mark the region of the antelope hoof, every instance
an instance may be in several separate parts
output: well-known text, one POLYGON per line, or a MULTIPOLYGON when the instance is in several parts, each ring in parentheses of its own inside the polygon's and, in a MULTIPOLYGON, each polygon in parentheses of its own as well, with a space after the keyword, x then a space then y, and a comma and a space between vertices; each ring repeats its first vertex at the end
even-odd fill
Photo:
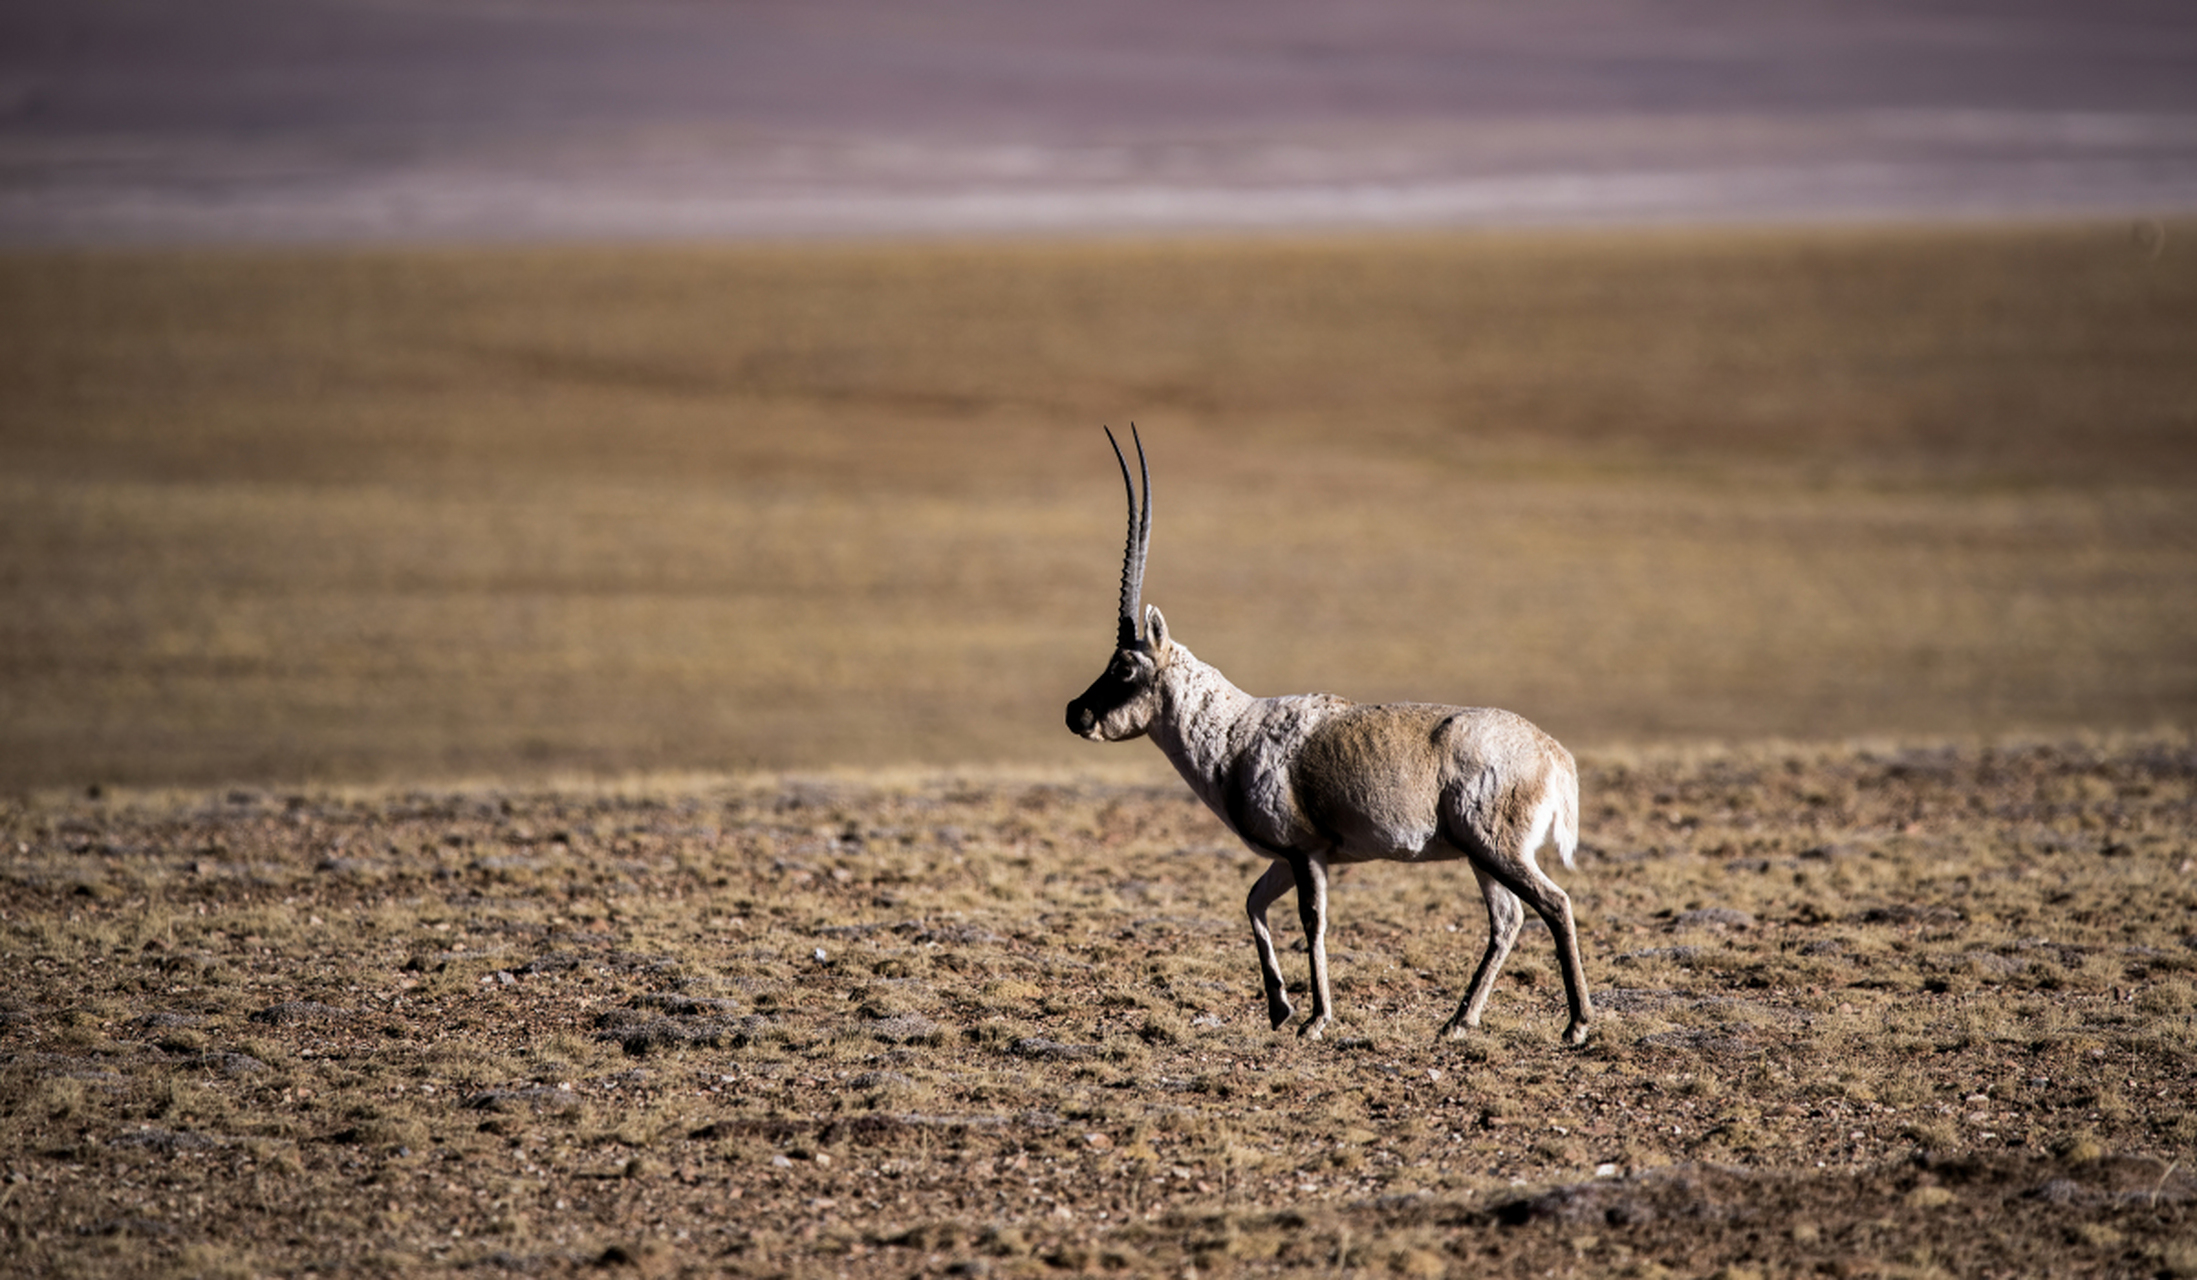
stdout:
POLYGON ((1299 1029, 1298 1034, 1299 1038, 1307 1040, 1319 1040, 1323 1038, 1325 1028, 1328 1024, 1329 1020, 1325 1015, 1307 1020, 1299 1029))
POLYGON ((1588 1038, 1588 1024, 1583 1021, 1574 1021, 1568 1025, 1563 1037, 1563 1041, 1567 1046, 1576 1047, 1584 1045, 1588 1038))
POLYGON ((1271 1029, 1278 1031, 1290 1020, 1294 1013, 1293 1006, 1284 1001, 1270 1001, 1269 1010, 1271 1029))
POLYGON ((1437 1039, 1455 1042, 1466 1040, 1475 1027, 1461 1019, 1453 1019, 1438 1032, 1437 1039))

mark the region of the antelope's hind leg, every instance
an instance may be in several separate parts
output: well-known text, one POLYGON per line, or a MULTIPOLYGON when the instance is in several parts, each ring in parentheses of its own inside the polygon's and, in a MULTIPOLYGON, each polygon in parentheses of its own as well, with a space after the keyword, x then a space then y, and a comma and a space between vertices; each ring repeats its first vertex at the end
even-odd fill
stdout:
POLYGON ((1483 958, 1457 1011, 1439 1033, 1440 1038, 1459 1040, 1478 1027, 1500 969, 1514 947, 1523 925, 1524 913, 1519 898, 1474 864, 1473 871, 1485 900, 1489 921, 1489 938, 1483 958))
POLYGON ((1295 876, 1287 862, 1276 858, 1254 884, 1247 901, 1247 913, 1250 919, 1261 970, 1271 1028, 1279 1030, 1293 1014, 1293 1008, 1286 996, 1286 987, 1267 921, 1267 910, 1273 902, 1295 885, 1295 876))
MULTIPOLYGON (((1546 923, 1555 943, 1567 997, 1569 1021, 1563 1036, 1565 1045, 1584 1045, 1592 1012, 1571 903, 1566 891, 1538 867, 1533 853, 1547 833, 1542 827, 1511 840, 1509 851, 1473 828, 1466 817, 1446 833, 1450 841, 1466 851, 1489 899, 1492 930, 1497 922, 1497 899, 1492 890, 1499 888, 1534 911, 1546 923)), ((1495 967, 1510 948, 1506 945, 1498 954, 1492 936, 1490 951, 1459 1015, 1472 1014, 1466 1025, 1473 1023, 1487 994, 1482 983, 1492 986, 1495 967)))
POLYGON ((1569 1011, 1569 1021, 1563 1037, 1564 1043, 1571 1046, 1583 1045, 1588 1037, 1588 1027, 1592 1013, 1571 904, 1568 894, 1533 863, 1529 857, 1524 860, 1525 879, 1515 885, 1506 885, 1539 915, 1548 926, 1555 943, 1564 980, 1569 1011))

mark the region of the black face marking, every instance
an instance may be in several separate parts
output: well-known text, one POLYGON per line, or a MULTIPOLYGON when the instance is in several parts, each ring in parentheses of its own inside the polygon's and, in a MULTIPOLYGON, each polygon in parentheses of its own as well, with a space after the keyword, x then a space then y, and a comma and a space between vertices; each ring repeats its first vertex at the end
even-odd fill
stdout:
POLYGON ((1134 649, 1123 648, 1118 650, 1104 673, 1067 707, 1066 723, 1071 732, 1088 737, 1107 718, 1149 690, 1156 669, 1149 659, 1134 649))

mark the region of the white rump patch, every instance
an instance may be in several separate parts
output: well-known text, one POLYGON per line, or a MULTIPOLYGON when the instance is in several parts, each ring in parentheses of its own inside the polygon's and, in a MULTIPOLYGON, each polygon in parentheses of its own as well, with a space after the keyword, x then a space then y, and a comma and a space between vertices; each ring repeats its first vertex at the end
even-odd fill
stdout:
POLYGON ((1553 836, 1563 865, 1568 869, 1575 869, 1574 856, 1577 841, 1576 820, 1568 774, 1552 771, 1544 788, 1544 793, 1534 813, 1533 820, 1523 847, 1524 856, 1531 860, 1544 842, 1553 836))

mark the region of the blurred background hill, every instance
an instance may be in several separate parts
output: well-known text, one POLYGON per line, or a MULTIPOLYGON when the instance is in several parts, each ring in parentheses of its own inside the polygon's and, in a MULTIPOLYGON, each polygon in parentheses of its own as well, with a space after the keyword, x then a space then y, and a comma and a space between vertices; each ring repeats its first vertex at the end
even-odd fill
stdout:
POLYGON ((1398 0, 1030 5, 1001 0, 775 2, 515 0, 104 0, 15 0, 0 15, 0 236, 16 241, 713 236, 1452 223, 1696 221, 2161 212, 2197 202, 2197 19, 2173 0, 1702 3, 1698 0, 1587 0, 1562 6, 1398 0))

